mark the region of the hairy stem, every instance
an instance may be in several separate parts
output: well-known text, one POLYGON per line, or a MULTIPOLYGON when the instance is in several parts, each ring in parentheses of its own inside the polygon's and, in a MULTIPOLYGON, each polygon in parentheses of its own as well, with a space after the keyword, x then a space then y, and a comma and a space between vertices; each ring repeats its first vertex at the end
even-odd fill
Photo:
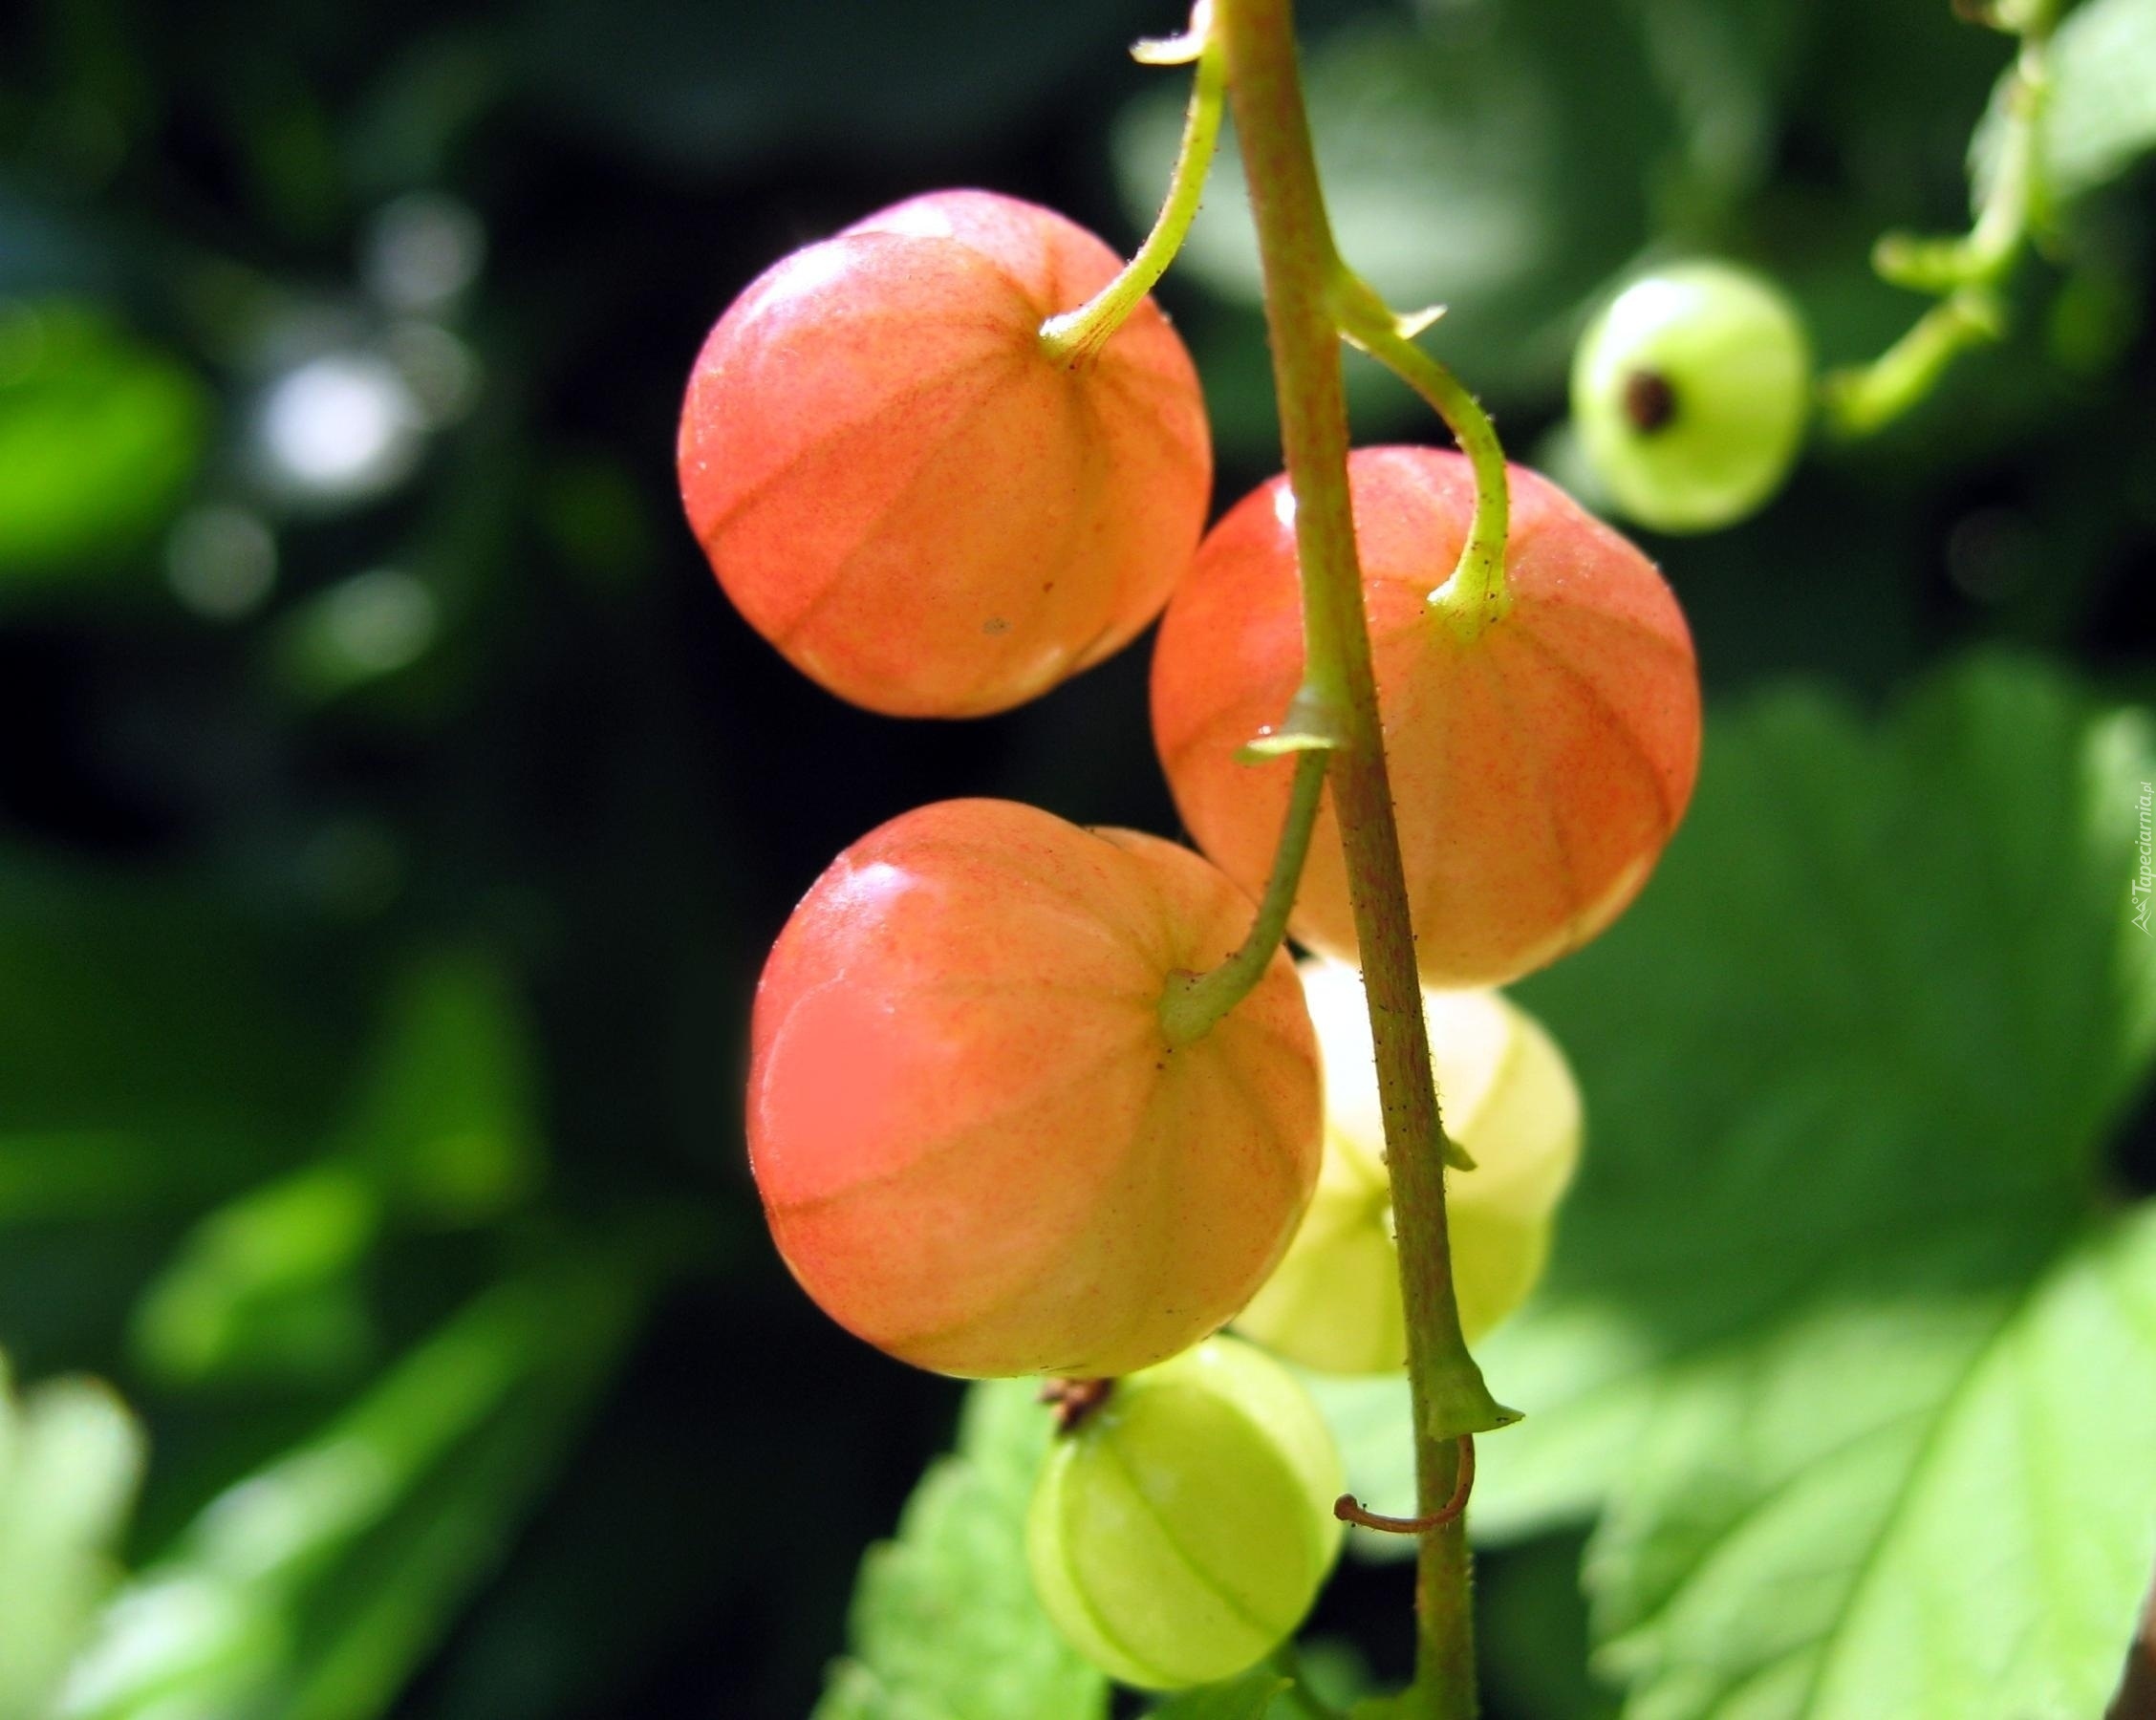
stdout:
POLYGON ((1454 574, 1431 595, 1431 604, 1470 641, 1510 611, 1504 558, 1509 527, 1509 483, 1504 452, 1487 413, 1449 368, 1420 349, 1402 331, 1397 319, 1359 280, 1348 279, 1348 290, 1339 293, 1339 321, 1346 337, 1396 373, 1437 412, 1469 461, 1476 485, 1476 502, 1468 534, 1454 574))
MULTIPOLYGON (((1453 1288, 1446 1224, 1443 1149, 1400 852, 1387 772, 1350 510, 1336 289, 1343 272, 1323 204, 1300 85, 1289 0, 1217 0, 1215 37, 1221 50, 1258 232, 1286 467, 1294 495, 1304 612, 1306 700, 1331 733, 1336 748, 1330 767, 1372 1026, 1407 1316, 1420 1515, 1436 1516, 1455 1487, 1458 1435, 1490 1430, 1515 1418, 1493 1401, 1462 1338, 1453 1288)), ((1418 1668, 1405 1711, 1435 1720, 1454 1720, 1476 1713, 1469 1571, 1464 1520, 1455 1516, 1420 1537, 1417 1588, 1418 1668)))
POLYGON ((1126 267, 1085 305, 1048 319, 1039 332, 1043 347, 1057 361, 1075 367, 1094 355, 1155 285, 1179 249, 1197 212, 1223 115, 1222 64, 1205 5, 1194 10, 1192 31, 1197 46, 1196 70, 1180 149, 1163 204, 1152 232, 1126 267))

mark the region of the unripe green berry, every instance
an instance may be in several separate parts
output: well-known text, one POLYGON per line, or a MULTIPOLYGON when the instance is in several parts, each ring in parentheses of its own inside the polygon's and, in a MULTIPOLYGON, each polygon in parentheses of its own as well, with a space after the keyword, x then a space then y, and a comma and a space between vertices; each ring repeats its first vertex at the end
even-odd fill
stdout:
POLYGON ((1755 511, 1779 488, 1798 452, 1810 408, 1811 370, 1807 342, 1795 312, 1779 288, 1748 271, 1704 260, 1676 267, 1635 280, 1604 309, 1577 349, 1571 379, 1572 413, 1583 450, 1615 504, 1632 521, 1669 533, 1702 532, 1725 527, 1755 511))
POLYGON ((1343 1528, 1330 1510, 1343 1487, 1341 1462, 1329 1431, 1306 1391, 1281 1365, 1246 1344, 1217 1337, 1162 1365, 1121 1379, 1054 1444, 1035 1492, 1028 1521, 1028 1553, 1035 1587, 1051 1620, 1083 1654, 1117 1680, 1146 1688, 1172 1688, 1231 1676, 1257 1663, 1295 1631, 1307 1614, 1338 1553, 1343 1528))

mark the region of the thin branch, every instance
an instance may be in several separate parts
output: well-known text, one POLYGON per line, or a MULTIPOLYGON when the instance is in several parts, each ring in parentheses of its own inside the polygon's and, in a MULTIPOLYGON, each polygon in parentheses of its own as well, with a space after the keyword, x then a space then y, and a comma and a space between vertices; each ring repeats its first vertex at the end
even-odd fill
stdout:
POLYGON ((1169 1043, 1179 1046, 1199 1039, 1222 1019, 1258 984, 1283 941, 1321 804, 1327 754, 1324 749, 1299 752, 1289 803, 1267 888, 1251 929, 1243 943, 1220 965, 1171 986, 1158 1009, 1169 1043))
MULTIPOLYGON (((1167 63, 1172 54, 1196 45, 1196 69, 1181 145, 1164 202, 1152 232, 1126 267, 1085 305, 1047 319, 1039 333, 1044 347, 1054 358, 1074 369, 1095 355, 1157 282, 1178 251, 1198 210, 1224 111, 1222 60, 1211 24, 1209 0, 1200 0, 1193 11, 1190 32, 1167 46, 1171 52, 1140 54, 1151 63, 1167 63)), ((1140 44, 1141 48, 1161 48, 1161 44, 1140 44)))
POLYGON ((1474 1436, 1466 1433, 1459 1438, 1455 1483, 1451 1496, 1439 1510, 1420 1516, 1401 1517, 1373 1513, 1360 1504, 1351 1494, 1344 1494, 1335 1501, 1334 1514, 1340 1520, 1373 1531, 1404 1535, 1425 1535, 1463 1516, 1474 1486, 1476 1465, 1474 1436))

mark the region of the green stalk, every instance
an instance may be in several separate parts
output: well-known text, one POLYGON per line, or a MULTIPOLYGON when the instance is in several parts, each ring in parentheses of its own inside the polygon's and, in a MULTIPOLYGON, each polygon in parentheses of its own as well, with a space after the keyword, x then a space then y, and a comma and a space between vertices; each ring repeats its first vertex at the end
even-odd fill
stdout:
MULTIPOLYGON (((1494 1402, 1463 1342, 1452 1281, 1445 1207, 1443 1142, 1380 723, 1349 503, 1347 421, 1339 348, 1338 307, 1344 274, 1325 211, 1301 90, 1289 0, 1218 0, 1214 22, 1256 219, 1286 467, 1296 500, 1296 529, 1304 601, 1305 681, 1299 711, 1334 741, 1331 773, 1373 1033, 1407 1315, 1420 1515, 1435 1516, 1454 1493, 1459 1435, 1490 1430, 1516 1418, 1494 1402)), ((1432 1720, 1461 1720, 1476 1713, 1469 1559, 1463 1520, 1455 1517, 1420 1536, 1417 1586, 1418 1672, 1401 1711, 1432 1720)))
POLYGON ((1431 595, 1431 605, 1469 641, 1510 612, 1510 598, 1505 576, 1505 551, 1509 528, 1509 483, 1504 453, 1488 415, 1450 369, 1415 345, 1388 308, 1360 281, 1349 276, 1337 296, 1340 329, 1351 342, 1394 371, 1438 413, 1470 462, 1476 485, 1476 501, 1468 534, 1454 574, 1431 595))
POLYGON ((2027 0, 2017 7, 2001 6, 1983 20, 2019 36, 2016 67, 2005 96, 2006 118, 1996 168, 1970 232, 1949 238, 1921 238, 1903 233, 1886 233, 1873 249, 1873 269, 1886 281, 1940 297, 1900 338, 1868 364, 1839 369, 1821 379, 1821 401, 1829 425, 1845 439, 1874 434, 1904 416, 1930 395, 1949 367, 1964 351, 2003 338, 2008 319, 2001 289, 2025 251, 2043 210, 2039 128, 2049 91, 2046 53, 2057 8, 2048 0, 2027 0))
POLYGON ((1039 332, 1043 347, 1055 360, 1075 367, 1092 357, 1152 290, 1178 251, 1198 210, 1204 183, 1216 147, 1223 111, 1221 56, 1201 10, 1194 18, 1192 45, 1197 48, 1194 82, 1181 145, 1165 200, 1152 232, 1126 267, 1085 305, 1048 319, 1039 332))
POLYGON ((1162 1026, 1170 1044, 1178 1047, 1201 1038, 1257 985, 1283 941, 1315 826, 1326 766, 1326 749, 1308 749, 1299 752, 1286 817, 1263 900, 1245 941, 1222 964, 1169 989, 1159 1006, 1162 1026))

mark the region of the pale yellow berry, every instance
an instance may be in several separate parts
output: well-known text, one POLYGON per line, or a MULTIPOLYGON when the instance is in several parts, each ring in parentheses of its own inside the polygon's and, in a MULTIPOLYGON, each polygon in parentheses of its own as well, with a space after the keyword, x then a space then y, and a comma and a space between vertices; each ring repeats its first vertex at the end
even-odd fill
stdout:
MULTIPOLYGON (((1518 1307, 1538 1280, 1548 1254, 1552 1214, 1573 1172, 1583 1133, 1577 1084, 1561 1051, 1539 1022, 1495 990, 1425 993, 1434 1065, 1448 1132, 1476 1162, 1476 1169, 1447 1173, 1448 1212, 1455 1289, 1465 1333, 1472 1344, 1518 1307)), ((1238 1321, 1239 1329, 1292 1360, 1331 1372, 1378 1372, 1405 1364, 1406 1335, 1373 1051, 1360 976, 1344 964, 1314 958, 1300 969, 1321 1049, 1326 1091, 1325 1156, 1316 1195, 1285 1258, 1238 1321)))

